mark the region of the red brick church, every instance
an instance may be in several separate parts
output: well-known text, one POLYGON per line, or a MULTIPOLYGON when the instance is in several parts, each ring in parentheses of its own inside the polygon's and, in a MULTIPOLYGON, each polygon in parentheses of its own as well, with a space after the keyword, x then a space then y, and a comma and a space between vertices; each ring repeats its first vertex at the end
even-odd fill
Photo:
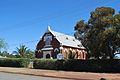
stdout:
POLYGON ((51 30, 49 26, 48 25, 48 29, 47 30, 42 37, 38 43, 36 47, 36 52, 35 54, 36 58, 51 58, 55 59, 57 58, 57 54, 61 53, 62 54, 63 54, 64 59, 68 59, 68 57, 70 53, 74 54, 74 59, 84 59, 84 61, 87 57, 86 58, 87 53, 86 49, 83 46, 80 41, 79 41, 72 36, 66 35, 62 33, 61 33, 51 30))

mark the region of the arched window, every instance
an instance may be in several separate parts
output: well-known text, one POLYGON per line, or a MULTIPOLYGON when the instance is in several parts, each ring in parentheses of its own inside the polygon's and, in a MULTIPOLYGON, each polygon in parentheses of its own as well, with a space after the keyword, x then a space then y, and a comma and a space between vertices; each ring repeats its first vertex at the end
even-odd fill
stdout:
POLYGON ((51 43, 51 39, 48 37, 47 36, 45 43, 45 45, 50 45, 51 43))
POLYGON ((68 59, 68 50, 66 49, 64 49, 65 56, 63 57, 66 59, 68 59))
POLYGON ((46 47, 51 45, 52 37, 50 34, 46 34, 44 37, 45 45, 46 47))

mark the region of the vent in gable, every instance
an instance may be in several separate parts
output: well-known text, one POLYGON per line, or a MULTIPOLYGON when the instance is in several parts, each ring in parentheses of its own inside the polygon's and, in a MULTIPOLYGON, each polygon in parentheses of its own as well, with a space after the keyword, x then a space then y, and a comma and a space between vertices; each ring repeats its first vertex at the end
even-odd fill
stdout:
POLYGON ((68 40, 68 37, 66 37, 66 40, 68 40))
POLYGON ((82 47, 83 46, 79 44, 78 47, 82 47))
POLYGON ((75 39, 72 40, 75 41, 75 39))

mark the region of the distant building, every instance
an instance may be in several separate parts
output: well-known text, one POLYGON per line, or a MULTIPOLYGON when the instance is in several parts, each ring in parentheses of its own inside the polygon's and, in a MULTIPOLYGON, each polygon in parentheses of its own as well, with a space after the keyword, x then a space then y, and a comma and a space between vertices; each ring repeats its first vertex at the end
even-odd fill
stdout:
POLYGON ((68 59, 69 54, 71 53, 76 56, 73 58, 78 59, 84 59, 85 61, 87 53, 87 52, 86 50, 81 43, 81 42, 76 39, 72 36, 66 35, 62 33, 56 32, 50 29, 49 25, 48 28, 46 32, 44 34, 41 39, 38 43, 36 49, 36 55, 35 53, 36 58, 49 58, 56 59, 58 54, 60 53, 63 54, 64 59, 68 59))

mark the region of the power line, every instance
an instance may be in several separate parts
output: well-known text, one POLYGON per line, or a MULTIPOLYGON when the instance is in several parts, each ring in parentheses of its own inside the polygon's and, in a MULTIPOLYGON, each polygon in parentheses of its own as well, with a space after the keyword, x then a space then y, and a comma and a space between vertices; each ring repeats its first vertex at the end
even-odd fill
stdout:
MULTIPOLYGON (((43 16, 39 18, 36 18, 42 20, 43 17, 45 19, 47 20, 47 19, 56 18, 63 15, 63 16, 66 15, 65 13, 68 13, 70 11, 63 13, 59 15, 59 14, 56 15, 51 17, 51 14, 46 16, 43 16)), ((101 3, 101 2, 105 3, 106 5, 105 0, 97 3, 101 3)), ((32 21, 32 20, 36 20, 36 19, 33 19, 31 20, 32 21)), ((77 7, 77 11, 79 8, 77 7)), ((71 10, 74 11, 76 13, 75 10, 71 10)), ((73 7, 73 8, 76 8, 76 7, 73 7)), ((69 15, 72 13, 68 14, 69 15)), ((78 12, 79 12, 79 11, 78 12)), ((81 11, 80 11, 81 12, 81 11)), ((73 13, 72 14, 73 14, 73 13)), ((53 14, 52 14, 53 15, 53 14)), ((28 21, 29 22, 29 21, 28 21)), ((23 22, 24 23, 24 22, 23 22)), ((21 23, 20 24, 21 24, 21 23)), ((14 28, 13 28, 14 29, 14 28)), ((9 30, 9 29, 8 29, 9 30)), ((26 42, 25 42, 26 43, 26 42)))
MULTIPOLYGON (((58 17, 68 15, 75 13, 76 13, 76 11, 80 13, 83 11, 79 9, 81 8, 82 10, 82 7, 78 8, 80 7, 77 6, 75 7, 70 8, 70 11, 69 9, 65 9, 65 10, 61 12, 63 13, 59 12, 56 12, 56 16, 55 13, 53 16, 53 13, 46 16, 44 16, 30 20, 31 21, 26 21, 15 25, 11 27, 5 29, 4 27, 4 30, 0 31, 2 32, 15 29, 16 26, 16 29, 27 27, 28 25, 32 25, 36 23, 40 23, 41 22, 36 22, 36 20, 38 20, 42 22, 42 21, 47 20, 58 18, 58 17), (19 27, 16 25, 21 25, 21 27, 19 27), (70 14, 70 12, 71 12, 71 13, 70 14)), ((105 0, 97 3, 101 4, 99 3, 103 2, 105 4, 106 4, 105 1, 105 0)), ((87 7, 83 7, 85 8, 89 8, 89 6, 87 7)), ((85 9, 85 11, 86 11, 86 10, 85 9)))
MULTIPOLYGON (((36 19, 32 19, 31 21, 28 21, 21 23, 20 24, 23 24, 27 22, 27 25, 28 25, 29 22, 33 21, 32 23, 29 24, 30 25, 30 24, 35 24, 36 22, 34 22, 34 20, 44 21, 44 20, 50 20, 50 19, 54 19, 60 17, 61 16, 69 15, 74 13, 75 14, 76 13, 78 14, 78 13, 84 12, 81 10, 81 11, 79 10, 80 8, 75 8, 75 9, 69 11, 69 10, 62 13, 60 13, 55 15, 51 14, 46 16, 43 16, 36 19), (72 13, 70 13, 71 11, 72 13), (77 10, 78 10, 78 11, 77 10), (77 12, 76 12, 77 11, 77 12)), ((29 44, 29 43, 33 43, 39 41, 39 40, 32 40, 32 41, 22 42, 22 43, 16 43, 16 44, 12 44, 10 45, 10 48, 11 46, 19 45, 19 44, 29 44)), ((7 30, 12 30, 12 29, 15 29, 15 27, 18 29, 17 25, 19 25, 19 24, 16 24, 15 27, 13 26, 13 28, 11 26, 10 29, 7 30)), ((105 3, 106 1, 104 0, 103 2, 101 1, 101 2, 98 2, 99 4, 101 4, 101 2, 105 4, 107 4, 107 3, 105 3)), ((19 28, 24 28, 25 26, 23 26, 19 28)), ((86 11, 86 10, 83 10, 86 11)), ((89 7, 89 6, 88 6, 89 7)), ((82 7, 81 7, 82 8, 82 7)), ((86 8, 86 7, 85 7, 86 8)), ((39 22, 40 23, 40 22, 39 22)), ((27 26, 26 26, 27 27, 27 26)), ((3 30, 4 31, 4 30, 3 30)), ((6 30, 5 30, 6 31, 6 30)), ((1 31, 2 32, 2 31, 1 31)))
MULTIPOLYGON (((14 46, 19 45, 32 43, 40 41, 41 40, 31 40, 33 41, 29 41, 18 43, 8 45, 10 46, 14 46)), ((58 35, 57 37, 65 35, 69 35, 73 33, 68 33, 66 34, 58 35)))
POLYGON ((19 45, 32 43, 40 41, 38 40, 31 40, 33 41, 29 41, 18 43, 8 45, 10 46, 14 46, 19 45))

